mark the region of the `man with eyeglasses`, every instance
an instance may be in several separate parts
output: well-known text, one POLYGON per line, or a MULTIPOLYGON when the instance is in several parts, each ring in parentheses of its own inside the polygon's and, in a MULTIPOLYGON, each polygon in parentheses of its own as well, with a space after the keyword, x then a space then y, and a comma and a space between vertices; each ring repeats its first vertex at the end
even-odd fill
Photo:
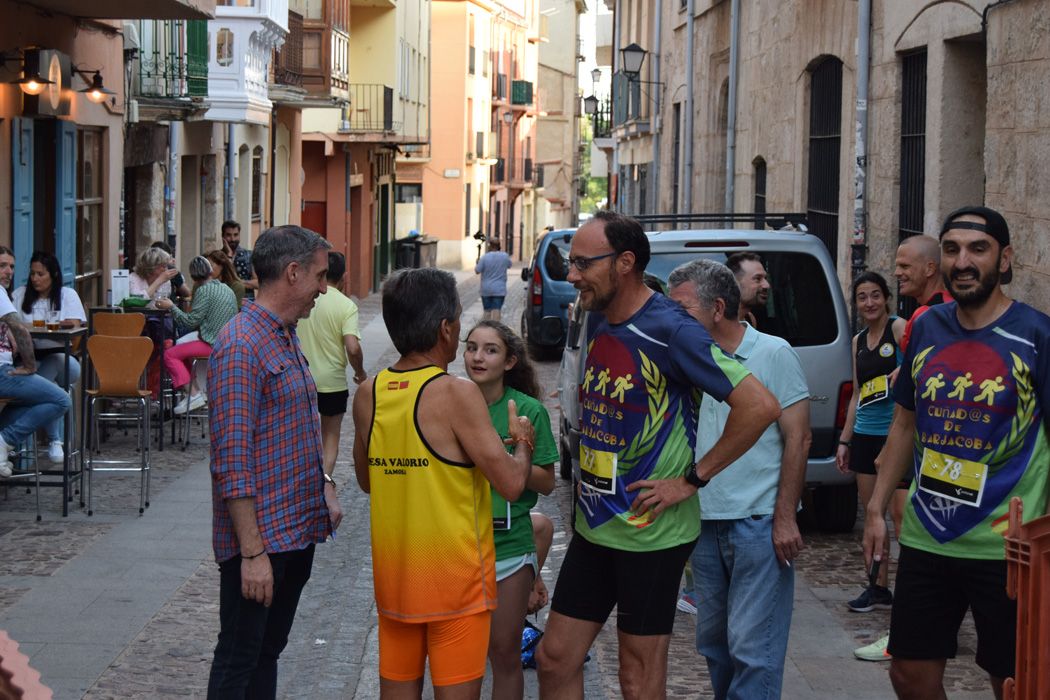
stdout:
POLYGON ((622 696, 627 699, 665 697, 667 651, 675 614, 679 580, 701 529, 697 493, 712 477, 747 451, 781 412, 777 401, 740 363, 722 354, 703 327, 671 300, 644 285, 644 272, 650 257, 649 241, 636 220, 602 210, 578 230, 572 241, 568 279, 579 292, 582 308, 600 316, 587 355, 581 389, 581 481, 577 504, 575 532, 561 568, 546 632, 536 654, 542 698, 583 698, 583 665, 588 649, 616 605, 622 696), (697 391, 729 404, 730 410, 723 435, 697 463, 693 457, 696 440, 697 391))

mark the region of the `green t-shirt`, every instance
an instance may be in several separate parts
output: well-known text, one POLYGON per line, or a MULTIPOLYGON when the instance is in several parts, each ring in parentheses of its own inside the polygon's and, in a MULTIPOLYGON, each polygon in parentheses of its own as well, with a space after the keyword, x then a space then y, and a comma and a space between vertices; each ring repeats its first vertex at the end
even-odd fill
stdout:
MULTIPOLYGON (((510 504, 492 488, 493 528, 497 561, 536 551, 529 511, 537 502, 539 494, 527 488, 516 501, 510 504)), ((532 461, 536 466, 557 463, 559 456, 558 448, 552 433, 549 416, 546 409, 539 400, 508 387, 501 398, 489 407, 490 419, 502 439, 509 438, 507 401, 514 398, 519 416, 527 416, 535 428, 535 448, 532 461)), ((508 446, 508 452, 513 452, 514 446, 508 446)))

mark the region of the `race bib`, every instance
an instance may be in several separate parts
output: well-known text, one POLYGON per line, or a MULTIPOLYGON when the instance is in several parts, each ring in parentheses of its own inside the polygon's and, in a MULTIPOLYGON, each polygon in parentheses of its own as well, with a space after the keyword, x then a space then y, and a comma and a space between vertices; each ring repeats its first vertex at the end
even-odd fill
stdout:
POLYGON ((616 494, 616 481, 617 453, 597 450, 581 444, 580 449, 581 482, 596 491, 607 494, 616 494))
POLYGON ((511 504, 497 492, 493 489, 492 494, 492 521, 494 530, 507 530, 511 529, 511 504))
POLYGON ((921 464, 918 488, 928 493, 970 506, 980 506, 987 475, 987 465, 947 455, 925 447, 921 464))
POLYGON ((858 407, 862 407, 867 405, 884 399, 889 396, 889 379, 888 375, 881 375, 870 380, 861 385, 858 402, 858 407))

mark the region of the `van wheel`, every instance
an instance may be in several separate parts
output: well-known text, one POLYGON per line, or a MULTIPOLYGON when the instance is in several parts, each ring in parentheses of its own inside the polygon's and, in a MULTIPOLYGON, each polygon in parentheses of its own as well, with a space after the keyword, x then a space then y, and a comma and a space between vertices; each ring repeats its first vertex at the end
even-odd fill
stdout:
POLYGON ((821 531, 837 533, 851 532, 855 526, 858 509, 856 483, 841 485, 827 485, 816 488, 813 493, 813 512, 817 526, 821 531))
POLYGON ((560 467, 559 471, 560 475, 563 480, 572 480, 572 465, 571 456, 566 444, 562 441, 560 444, 560 467))

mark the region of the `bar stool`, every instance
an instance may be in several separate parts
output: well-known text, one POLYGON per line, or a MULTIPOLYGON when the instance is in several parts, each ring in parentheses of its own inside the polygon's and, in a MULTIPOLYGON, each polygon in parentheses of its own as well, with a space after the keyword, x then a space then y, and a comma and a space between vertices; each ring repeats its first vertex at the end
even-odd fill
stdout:
POLYGON ((153 351, 153 341, 146 336, 126 337, 94 335, 88 339, 88 353, 98 379, 98 388, 87 390, 88 397, 85 421, 92 435, 94 449, 89 449, 87 465, 88 516, 93 515, 93 471, 139 471, 141 476, 139 514, 143 513, 149 502, 150 462, 150 390, 141 388, 142 377, 153 351), (136 423, 140 456, 137 462, 133 460, 96 460, 99 419, 136 423), (95 404, 99 399, 117 399, 126 404, 135 404, 137 415, 131 416, 123 412, 96 413, 95 404), (96 463, 108 466, 96 467, 96 463))
MULTIPOLYGON (((28 436, 20 445, 16 445, 14 450, 9 451, 9 459, 12 459, 12 464, 18 463, 10 477, 0 477, 0 486, 4 486, 5 492, 11 486, 30 479, 34 479, 36 516, 37 522, 41 521, 40 490, 40 473, 37 455, 35 433, 28 436)), ((13 399, 0 397, 0 411, 13 399)), ((30 487, 26 487, 28 492, 30 487)))
MULTIPOLYGON (((188 410, 179 416, 182 420, 181 422, 183 443, 182 450, 186 451, 190 438, 190 421, 195 418, 200 422, 202 439, 206 437, 206 428, 209 418, 207 401, 203 406, 193 410, 188 410)), ((191 381, 183 392, 188 401, 192 386, 198 375, 198 371, 202 367, 206 369, 209 357, 195 357, 192 361, 190 371, 191 381)), ((207 396, 206 387, 200 390, 207 396)))

